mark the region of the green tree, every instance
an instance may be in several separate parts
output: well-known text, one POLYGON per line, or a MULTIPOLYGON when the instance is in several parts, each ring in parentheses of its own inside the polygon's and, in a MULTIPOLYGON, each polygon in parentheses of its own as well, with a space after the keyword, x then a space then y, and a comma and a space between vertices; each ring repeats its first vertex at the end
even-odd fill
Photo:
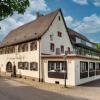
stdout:
POLYGON ((99 49, 100 49, 100 43, 97 44, 99 49))
POLYGON ((23 14, 28 6, 29 6, 29 0, 0 0, 0 21, 4 19, 9 16, 14 15, 12 14, 16 11, 21 14, 23 14))

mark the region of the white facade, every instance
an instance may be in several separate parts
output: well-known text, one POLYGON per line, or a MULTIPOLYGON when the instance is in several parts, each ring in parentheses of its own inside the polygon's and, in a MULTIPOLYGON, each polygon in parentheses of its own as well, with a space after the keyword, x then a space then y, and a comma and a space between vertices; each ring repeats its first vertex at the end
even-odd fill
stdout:
MULTIPOLYGON (((44 74, 43 76, 45 76, 43 78, 44 82, 50 83, 54 83, 58 82, 60 84, 64 85, 65 83, 65 81, 64 76, 62 79, 56 78, 52 78, 48 77, 48 61, 64 61, 63 57, 59 58, 58 59, 56 58, 44 58, 43 61, 43 66, 44 72, 43 70, 44 74)), ((73 60, 68 60, 67 58, 67 68, 66 73, 67 71, 66 85, 71 86, 75 86, 75 68, 74 64, 75 66, 75 61, 73 60)), ((65 72, 64 71, 64 73, 65 73, 65 72)))
MULTIPOLYGON (((100 63, 100 61, 96 60, 83 59, 79 59, 79 58, 75 60, 75 67, 76 65, 75 69, 76 73, 75 71, 75 85, 79 85, 82 84, 93 81, 94 80, 100 79, 100 75, 96 75, 96 69, 97 68, 95 68, 95 74, 95 75, 91 77, 89 77, 89 71, 88 73, 88 77, 86 78, 80 79, 80 61, 87 62, 88 62, 88 68, 89 68, 89 64, 90 62, 97 63, 100 63)), ((95 67, 97 66, 96 65, 95 63, 95 67)), ((89 70, 89 69, 88 69, 88 70, 89 70)))
MULTIPOLYGON (((96 75, 96 63, 100 63, 100 61, 95 59, 85 58, 81 56, 80 57, 78 56, 73 55, 72 57, 72 55, 68 55, 68 58, 66 59, 67 63, 67 71, 66 69, 67 74, 66 85, 71 86, 81 85, 82 84, 93 81, 94 80, 100 79, 100 74, 100 70, 98 70, 99 74, 99 75, 96 75), (81 74, 80 70, 81 66, 80 67, 80 62, 87 62, 88 64, 88 69, 87 73, 88 71, 88 76, 85 78, 86 77, 82 78, 81 78, 80 74, 81 74), (91 62, 95 63, 95 68, 94 72, 95 74, 93 76, 89 76, 89 66, 90 68, 89 63, 91 62)), ((43 63, 44 75, 43 79, 44 77, 44 82, 53 83, 59 82, 59 84, 63 84, 64 86, 65 82, 65 81, 64 77, 63 79, 57 78, 50 78, 48 75, 48 62, 51 61, 59 61, 57 62, 62 61, 64 61, 64 58, 63 57, 59 58, 59 56, 57 59, 57 56, 44 56, 43 63)))
MULTIPOLYGON (((37 50, 33 51, 28 50, 27 52, 18 52, 18 45, 15 46, 15 53, 11 54, 4 54, 0 55, 0 64, 1 70, 2 72, 6 72, 6 66, 8 62, 11 62, 13 67, 14 63, 17 68, 16 69, 16 73, 21 75, 26 76, 32 77, 39 78, 39 70, 37 71, 31 71, 29 70, 31 69, 27 70, 18 69, 18 62, 30 62, 28 63, 33 62, 37 62, 38 64, 38 70, 39 68, 39 62, 40 64, 39 59, 39 49, 40 51, 39 46, 39 41, 37 41, 37 50)), ((28 42, 28 49, 30 46, 30 42, 28 42)))
POLYGON ((62 44, 63 46, 64 44, 64 50, 67 51, 68 50, 68 46, 72 52, 73 50, 72 45, 69 38, 66 28, 64 24, 63 19, 60 12, 59 12, 56 17, 49 29, 42 37, 41 40, 41 53, 47 54, 51 54, 55 55, 56 53, 56 48, 59 48, 60 50, 62 44), (55 44, 55 48, 54 52, 51 52, 50 49, 50 43, 54 43, 55 44), (61 32, 62 33, 62 37, 58 37, 58 34, 56 33, 61 32), (51 39, 50 41, 50 35, 54 36, 53 37, 52 41, 51 39), (60 20, 59 22, 59 18, 60 16, 60 20))

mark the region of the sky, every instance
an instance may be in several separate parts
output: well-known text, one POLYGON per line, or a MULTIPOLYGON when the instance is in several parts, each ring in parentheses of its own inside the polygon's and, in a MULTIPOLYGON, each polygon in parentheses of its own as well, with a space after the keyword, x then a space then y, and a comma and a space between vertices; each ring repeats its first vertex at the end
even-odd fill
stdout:
POLYGON ((27 8, 25 13, 23 14, 25 15, 18 14, 16 11, 13 16, 10 16, 4 20, 0 22, 1 29, 0 32, 0 41, 2 41, 7 34, 12 30, 18 27, 35 19, 36 19, 36 12, 40 12, 41 13, 46 14, 55 10, 59 8, 61 8, 62 11, 66 22, 67 26, 68 27, 78 32, 79 32, 84 35, 88 38, 93 42, 100 42, 100 0, 30 0, 30 6, 27 8))

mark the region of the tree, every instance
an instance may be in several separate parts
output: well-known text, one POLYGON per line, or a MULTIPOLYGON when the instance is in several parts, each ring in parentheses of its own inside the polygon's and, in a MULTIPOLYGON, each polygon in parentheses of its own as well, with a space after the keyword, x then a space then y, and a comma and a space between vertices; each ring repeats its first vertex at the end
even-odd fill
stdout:
POLYGON ((100 43, 97 43, 98 47, 99 50, 100 48, 100 43))
POLYGON ((23 14, 28 6, 29 6, 29 0, 0 0, 0 21, 4 19, 9 16, 14 15, 12 14, 16 11, 21 14, 23 14))

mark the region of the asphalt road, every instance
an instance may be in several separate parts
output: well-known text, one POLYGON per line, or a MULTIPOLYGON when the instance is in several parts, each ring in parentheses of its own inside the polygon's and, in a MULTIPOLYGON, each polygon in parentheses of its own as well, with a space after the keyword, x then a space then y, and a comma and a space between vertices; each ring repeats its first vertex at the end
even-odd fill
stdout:
POLYGON ((2 79, 0 77, 0 100, 86 100, 82 98, 80 98, 69 96, 62 95, 55 93, 46 91, 38 89, 35 88, 27 85, 23 84, 10 80, 2 79))

